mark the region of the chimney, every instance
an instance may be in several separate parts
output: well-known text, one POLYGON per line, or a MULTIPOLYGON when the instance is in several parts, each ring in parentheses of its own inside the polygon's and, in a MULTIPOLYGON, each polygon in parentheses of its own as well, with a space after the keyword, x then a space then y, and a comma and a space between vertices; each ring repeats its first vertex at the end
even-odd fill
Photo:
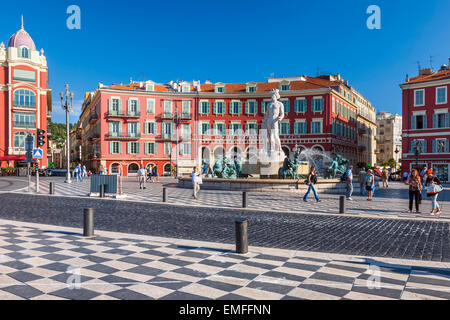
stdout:
POLYGON ((205 84, 211 84, 211 81, 208 79, 206 79, 205 82, 205 84))
POLYGON ((407 73, 405 81, 406 83, 409 82, 409 76, 407 73))

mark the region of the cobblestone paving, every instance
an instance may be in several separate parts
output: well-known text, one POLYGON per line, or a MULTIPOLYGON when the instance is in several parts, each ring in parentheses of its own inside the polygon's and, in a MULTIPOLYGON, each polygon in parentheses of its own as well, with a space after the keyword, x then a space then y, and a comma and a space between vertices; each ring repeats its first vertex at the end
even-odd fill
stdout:
POLYGON ((426 299, 450 299, 450 264, 325 254, 251 247, 248 255, 236 255, 231 245, 121 234, 99 231, 94 238, 82 238, 78 229, 15 222, 0 220, 0 300, 27 300, 148 300, 152 299, 173 300, 234 300, 327 299, 331 300, 346 299, 401 299, 405 300, 426 299))
POLYGON ((321 252, 435 261, 450 261, 450 224, 445 221, 427 221, 416 219, 394 219, 355 217, 335 215, 300 214, 280 213, 264 211, 248 211, 217 208, 189 207, 162 204, 79 198, 36 196, 20 194, 0 194, 0 218, 11 220, 81 228, 83 208, 95 208, 95 222, 98 229, 103 230, 156 236, 234 244, 234 222, 236 218, 247 218, 249 222, 249 243, 254 246, 321 252))
MULTIPOLYGON (((162 183, 156 184, 149 183, 146 190, 140 190, 136 179, 125 179, 123 191, 128 196, 123 200, 127 201, 149 203, 162 203, 162 187, 168 187, 168 202, 175 205, 190 206, 217 207, 238 209, 242 208, 242 193, 207 190, 201 191, 199 200, 193 200, 192 195, 192 190, 176 188, 175 179, 167 178, 162 178, 162 183)), ((381 217, 385 218, 436 219, 428 214, 431 210, 431 201, 424 195, 421 213, 408 214, 408 196, 407 187, 400 183, 391 183, 391 188, 376 190, 374 202, 367 202, 365 197, 355 194, 352 201, 347 201, 347 215, 353 216, 381 217)), ((307 204, 302 201, 303 191, 297 194, 287 193, 250 193, 248 201, 249 209, 257 210, 298 213, 333 214, 338 212, 339 195, 321 195, 322 202, 317 203, 312 196, 307 204)), ((86 197, 89 193, 89 184, 88 180, 78 183, 67 185, 63 183, 64 178, 42 178, 40 184, 41 194, 47 195, 49 191, 49 181, 56 182, 56 195, 71 197, 86 197)), ((442 207, 442 213, 439 219, 450 220, 450 191, 446 190, 438 196, 442 207)), ((16 193, 26 192, 27 188, 23 186, 16 193)))

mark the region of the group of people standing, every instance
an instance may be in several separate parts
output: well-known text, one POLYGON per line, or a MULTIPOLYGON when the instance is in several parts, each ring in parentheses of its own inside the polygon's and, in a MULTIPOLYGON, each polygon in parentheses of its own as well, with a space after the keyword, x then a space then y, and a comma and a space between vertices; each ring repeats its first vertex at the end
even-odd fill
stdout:
POLYGON ((420 174, 417 169, 413 169, 407 178, 405 184, 409 186, 409 213, 412 213, 414 201, 415 202, 416 212, 420 214, 420 205, 422 201, 423 197, 422 196, 423 190, 426 190, 427 196, 431 198, 432 202, 432 209, 430 213, 432 215, 441 215, 441 207, 437 200, 439 193, 443 190, 441 181, 438 177, 434 175, 433 170, 425 168, 420 174))
POLYGON ((79 162, 72 173, 76 176, 75 177, 77 182, 82 182, 83 180, 83 178, 89 177, 92 175, 91 171, 88 172, 85 165, 82 166, 79 162))
POLYGON ((146 184, 149 180, 153 183, 159 183, 159 176, 158 169, 157 165, 150 165, 147 169, 143 169, 142 165, 138 171, 138 177, 139 181, 140 189, 146 189, 146 184))

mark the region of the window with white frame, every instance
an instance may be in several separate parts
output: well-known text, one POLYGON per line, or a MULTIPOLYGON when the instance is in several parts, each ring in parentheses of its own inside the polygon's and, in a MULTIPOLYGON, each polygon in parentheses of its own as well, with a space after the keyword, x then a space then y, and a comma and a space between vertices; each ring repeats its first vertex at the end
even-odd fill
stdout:
POLYGON ((140 150, 139 149, 139 142, 130 142, 127 144, 128 150, 128 154, 139 154, 140 150))
POLYGON ((135 99, 131 99, 130 101, 129 99, 128 114, 129 115, 134 116, 138 116, 139 114, 139 101, 135 99))
POLYGON ((147 113, 150 114, 155 114, 155 99, 147 99, 147 113))
POLYGON ((283 103, 284 107, 284 111, 285 113, 289 113, 290 111, 290 100, 288 99, 284 99, 279 101, 282 103, 283 103))
POLYGON ((447 87, 440 87, 436 88, 436 104, 446 104, 447 102, 447 87))
POLYGON ((288 121, 282 121, 281 123, 280 134, 283 135, 289 135, 290 133, 290 122, 288 121))
POLYGON ((322 121, 317 120, 313 120, 311 123, 311 133, 314 134, 321 134, 322 132, 322 121))
POLYGON ((425 104, 425 90, 423 89, 419 89, 421 90, 415 90, 414 93, 414 106, 424 106, 425 104))
POLYGON ((414 114, 412 117, 412 128, 413 130, 420 129, 427 129, 427 120, 428 122, 427 115, 425 114, 414 114))
POLYGON ((433 116, 433 128, 446 128, 450 127, 450 119, 449 115, 450 115, 448 112, 436 112, 433 116))
POLYGON ((154 84, 146 84, 146 91, 154 91, 154 84))
POLYGON ((324 111, 324 98, 320 97, 317 97, 312 99, 312 111, 315 112, 320 112, 324 111))
POLYGON ((242 102, 240 101, 232 101, 230 104, 230 113, 234 115, 238 115, 242 114, 242 102))
POLYGON ((36 119, 35 114, 31 113, 25 113, 15 112, 14 115, 14 123, 13 123, 15 128, 36 128, 36 119))
POLYGON ((181 143, 180 146, 180 155, 192 155, 192 144, 190 143, 181 143))
POLYGON ((224 122, 215 122, 214 125, 214 135, 225 135, 226 133, 226 127, 224 122))
POLYGON ((186 139, 190 139, 191 135, 191 125, 187 123, 183 123, 181 126, 181 133, 182 137, 186 139))
POLYGON ((157 134, 157 123, 154 121, 149 121, 147 122, 146 123, 146 134, 155 135, 157 134))
POLYGON ((257 91, 257 87, 255 86, 248 86, 246 91, 249 93, 255 92, 257 91))
POLYGON ((172 143, 170 142, 165 142, 164 145, 164 155, 171 155, 172 151, 172 143))
POLYGON ((215 88, 215 92, 218 93, 225 93, 225 87, 223 86, 219 86, 215 88))
POLYGON ((182 86, 182 92, 187 93, 191 92, 191 88, 189 84, 186 84, 182 86))
POLYGON ((128 136, 131 137, 139 137, 139 123, 135 122, 130 122, 127 124, 127 128, 128 136))
POLYGON ((271 102, 271 100, 264 100, 263 102, 262 100, 261 109, 261 113, 264 114, 265 114, 267 109, 271 102))
MULTIPOLYGON (((25 149, 26 145, 26 136, 29 134, 26 132, 16 132, 14 135, 14 147, 16 148, 25 149)), ((33 134, 33 149, 34 147, 35 140, 33 134)))
POLYGON ((30 58, 30 49, 29 49, 26 47, 19 47, 18 50, 18 54, 19 58, 30 58))
POLYGON ((246 102, 246 114, 249 115, 255 115, 257 112, 257 101, 255 100, 250 100, 246 102))
POLYGON ((122 153, 121 148, 121 142, 115 141, 111 142, 110 143, 110 154, 120 154, 122 153))
POLYGON ((121 100, 118 98, 111 98, 110 101, 109 113, 112 115, 118 115, 122 114, 121 107, 121 100))
POLYGON ((112 137, 119 137, 121 134, 121 122, 115 121, 111 122, 109 122, 109 136, 112 137))
POLYGON ((222 115, 225 114, 226 104, 224 101, 218 101, 214 102, 214 114, 218 115, 222 115))
POLYGON ((187 100, 183 100, 182 105, 182 113, 184 116, 188 116, 189 115, 190 117, 191 109, 191 101, 187 100))
POLYGON ((300 99, 296 99, 295 102, 294 111, 297 113, 306 113, 307 111, 307 102, 306 98, 302 98, 300 99))
POLYGON ((169 100, 165 100, 164 103, 164 113, 167 117, 168 116, 172 115, 173 107, 173 101, 169 100))
POLYGON ((448 153, 448 139, 435 139, 433 142, 433 153, 448 153))
POLYGON ((235 136, 239 135, 243 133, 242 130, 242 124, 239 122, 232 122, 230 125, 230 134, 235 136))
POLYGON ((291 87, 289 84, 282 84, 280 87, 280 91, 289 91, 291 87))
POLYGON ((31 90, 23 89, 19 89, 15 91, 14 92, 14 107, 27 108, 36 108, 36 100, 35 95, 31 90))
POLYGON ((258 123, 256 122, 247 122, 246 125, 246 129, 245 131, 247 135, 257 135, 258 133, 258 123))
POLYGON ((154 142, 147 142, 145 145, 145 153, 151 155, 156 155, 157 153, 157 144, 154 142))
POLYGON ((208 101, 201 101, 200 104, 200 109, 199 107, 200 114, 202 114, 206 115, 210 113, 210 102, 208 101))
POLYGON ((202 135, 210 135, 211 127, 209 122, 200 122, 199 127, 199 134, 202 135))
POLYGON ((294 125, 294 134, 298 135, 303 134, 307 134, 307 122, 305 121, 296 121, 294 125))

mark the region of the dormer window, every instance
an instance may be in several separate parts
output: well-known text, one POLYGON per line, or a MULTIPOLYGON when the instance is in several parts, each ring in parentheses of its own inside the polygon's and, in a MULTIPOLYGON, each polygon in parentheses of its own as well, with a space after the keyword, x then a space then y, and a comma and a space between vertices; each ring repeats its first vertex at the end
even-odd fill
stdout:
POLYGON ((280 83, 279 90, 282 91, 289 91, 290 89, 290 83, 287 81, 283 81, 280 83))
POLYGON ((225 93, 225 86, 216 86, 215 88, 215 92, 218 93, 225 93))
POLYGON ((26 47, 21 47, 19 48, 18 49, 18 55, 20 58, 24 58, 29 59, 30 57, 30 50, 26 47))
POLYGON ((247 87, 247 92, 250 93, 255 92, 257 91, 257 87, 255 86, 249 86, 251 87, 247 87))
POLYGON ((146 91, 154 91, 154 85, 152 84, 146 84, 146 91))
POLYGON ((189 84, 185 84, 187 85, 183 85, 182 88, 182 92, 189 93, 187 92, 191 92, 191 88, 189 84))

